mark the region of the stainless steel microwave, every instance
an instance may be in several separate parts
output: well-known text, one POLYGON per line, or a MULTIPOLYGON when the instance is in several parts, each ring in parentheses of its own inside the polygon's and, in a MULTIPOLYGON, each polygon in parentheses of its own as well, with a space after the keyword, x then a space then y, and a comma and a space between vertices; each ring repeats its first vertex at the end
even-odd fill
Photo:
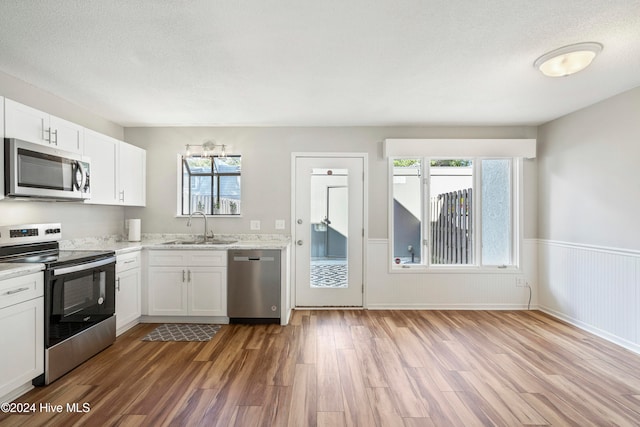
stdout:
POLYGON ((90 198, 90 158, 81 155, 29 142, 11 138, 4 138, 4 161, 5 195, 9 197, 23 197, 68 200, 82 200, 90 198))

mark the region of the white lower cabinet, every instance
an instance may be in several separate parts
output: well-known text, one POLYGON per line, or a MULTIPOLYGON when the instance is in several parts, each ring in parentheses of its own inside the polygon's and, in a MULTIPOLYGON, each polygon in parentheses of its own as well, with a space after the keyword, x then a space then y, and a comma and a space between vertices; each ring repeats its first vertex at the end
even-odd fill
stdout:
POLYGON ((116 263, 116 327, 117 335, 119 335, 131 327, 138 323, 141 315, 141 281, 140 252, 135 252, 118 256, 116 263))
POLYGON ((212 250, 153 250, 149 252, 148 287, 149 291, 148 306, 148 314, 158 316, 226 316, 226 251, 212 250))
POLYGON ((149 266, 149 315, 187 315, 187 298, 186 273, 185 268, 149 266))
POLYGON ((26 384, 30 384, 31 380, 44 372, 44 312, 43 289, 43 273, 40 272, 0 281, 0 337, 0 398, 8 395, 26 384))

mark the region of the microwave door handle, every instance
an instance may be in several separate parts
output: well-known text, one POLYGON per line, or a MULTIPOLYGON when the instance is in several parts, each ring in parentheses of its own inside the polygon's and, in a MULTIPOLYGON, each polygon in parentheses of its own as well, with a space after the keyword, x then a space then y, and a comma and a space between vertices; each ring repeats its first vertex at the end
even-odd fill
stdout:
POLYGON ((74 178, 74 186, 75 186, 77 190, 81 191, 84 187, 86 182, 86 177, 84 167, 83 167, 81 162, 76 160, 75 165, 74 178))

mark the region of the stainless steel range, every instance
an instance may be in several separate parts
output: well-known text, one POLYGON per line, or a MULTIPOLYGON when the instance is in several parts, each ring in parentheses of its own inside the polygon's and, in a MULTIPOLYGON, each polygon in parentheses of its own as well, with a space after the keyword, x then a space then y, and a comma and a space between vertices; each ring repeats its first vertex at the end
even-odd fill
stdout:
POLYGON ((45 265, 44 275, 45 293, 44 297, 45 311, 45 373, 33 381, 34 385, 45 385, 52 382, 113 343, 115 338, 115 253, 111 251, 71 251, 59 250, 58 241, 61 237, 61 224, 28 224, 22 225, 0 227, 0 262, 41 263, 45 265))

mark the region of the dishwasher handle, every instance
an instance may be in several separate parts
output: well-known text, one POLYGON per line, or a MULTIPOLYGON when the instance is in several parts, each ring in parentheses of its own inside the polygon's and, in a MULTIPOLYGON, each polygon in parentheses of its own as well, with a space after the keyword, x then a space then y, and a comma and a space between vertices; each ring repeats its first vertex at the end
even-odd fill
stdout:
POLYGON ((275 261, 275 257, 271 256, 234 256, 233 259, 234 262, 256 262, 254 261, 263 262, 271 262, 275 261))

